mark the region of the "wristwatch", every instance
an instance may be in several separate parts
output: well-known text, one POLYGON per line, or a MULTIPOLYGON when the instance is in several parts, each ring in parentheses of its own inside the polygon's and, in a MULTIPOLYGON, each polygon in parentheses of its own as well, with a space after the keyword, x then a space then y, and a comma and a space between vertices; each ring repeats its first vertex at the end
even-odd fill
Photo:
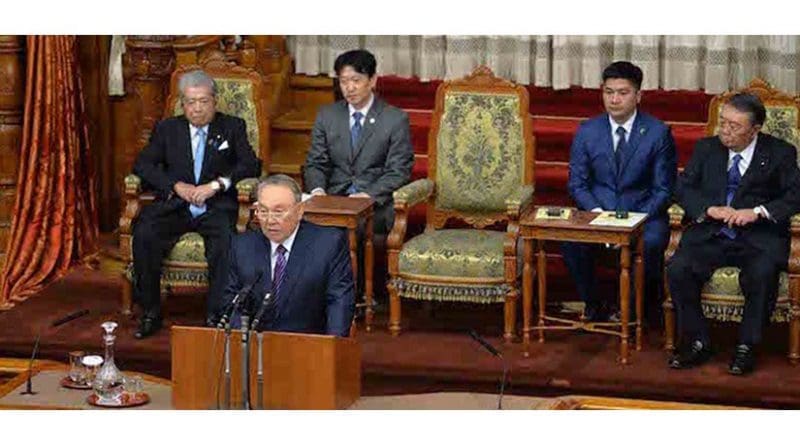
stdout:
POLYGON ((758 206, 753 209, 753 212, 760 218, 766 217, 763 210, 764 210, 762 206, 758 206))
POLYGON ((220 191, 218 190, 224 189, 224 183, 219 179, 214 179, 210 184, 211 188, 215 191, 220 191))

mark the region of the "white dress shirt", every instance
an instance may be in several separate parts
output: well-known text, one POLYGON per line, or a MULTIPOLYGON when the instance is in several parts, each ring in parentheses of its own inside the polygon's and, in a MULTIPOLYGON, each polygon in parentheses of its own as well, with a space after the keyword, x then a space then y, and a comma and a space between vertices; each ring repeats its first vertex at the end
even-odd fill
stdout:
POLYGON ((633 114, 622 124, 618 124, 609 114, 608 118, 610 123, 611 129, 611 134, 613 143, 612 146, 614 151, 616 151, 619 140, 619 137, 616 132, 618 127, 622 127, 626 130, 625 134, 626 142, 630 141, 630 137, 632 130, 633 124, 637 115, 637 110, 635 109, 633 114))

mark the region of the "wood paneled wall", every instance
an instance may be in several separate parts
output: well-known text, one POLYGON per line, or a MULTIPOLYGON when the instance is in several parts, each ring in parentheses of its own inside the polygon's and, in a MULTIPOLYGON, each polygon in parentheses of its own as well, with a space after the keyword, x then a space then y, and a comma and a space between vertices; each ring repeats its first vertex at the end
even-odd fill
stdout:
POLYGON ((9 235, 14 202, 16 197, 19 149, 22 137, 22 118, 25 91, 24 36, 0 36, 0 263, 4 257, 9 235))

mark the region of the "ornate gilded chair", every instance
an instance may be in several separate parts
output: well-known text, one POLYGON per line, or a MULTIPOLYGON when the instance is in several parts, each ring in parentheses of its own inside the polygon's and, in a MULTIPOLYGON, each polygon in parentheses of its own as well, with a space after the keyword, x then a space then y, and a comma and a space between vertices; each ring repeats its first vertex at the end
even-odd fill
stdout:
MULTIPOLYGON (((213 55, 200 65, 181 66, 174 71, 171 78, 170 91, 166 104, 165 116, 179 115, 183 113, 180 103, 180 93, 177 87, 181 74, 200 68, 213 77, 217 84, 217 110, 244 119, 247 126, 248 139, 256 154, 262 161, 262 170, 267 171, 269 164, 269 141, 268 134, 269 122, 263 100, 261 75, 255 71, 223 60, 221 55, 213 55)), ((208 272, 204 253, 205 249, 202 237, 197 232, 188 232, 181 237, 163 262, 161 282, 162 294, 169 294, 173 288, 188 288, 208 289, 208 272)), ((122 313, 128 315, 132 314, 132 225, 144 204, 154 201, 154 195, 143 190, 141 179, 134 174, 126 176, 122 216, 120 220, 120 252, 123 259, 129 263, 124 273, 126 280, 122 297, 122 313)), ((256 181, 245 179, 236 184, 239 201, 239 210, 237 225, 239 231, 244 231, 250 217, 250 196, 256 181)))
POLYGON ((463 79, 444 82, 438 87, 428 145, 429 166, 428 178, 416 180, 394 192, 395 222, 387 240, 388 264, 391 280, 387 286, 390 294, 390 332, 396 336, 401 332, 401 298, 439 302, 504 303, 504 338, 510 342, 514 336, 518 292, 516 247, 519 217, 531 203, 534 190, 534 141, 529 113, 529 96, 525 88, 496 77, 487 67, 480 67, 463 79), (408 215, 411 207, 422 202, 427 202, 426 228, 422 234, 405 241, 408 215), (458 221, 469 228, 446 228, 450 220, 458 221), (490 229, 499 226, 504 230, 490 229))
MULTIPOLYGON (((795 365, 800 359, 800 213, 791 218, 791 247, 788 271, 782 272, 779 278, 779 289, 775 308, 770 317, 773 322, 789 323, 789 347, 788 358, 795 365)), ((788 141, 796 147, 800 147, 800 101, 773 88, 763 80, 756 78, 742 92, 754 94, 761 99, 767 109, 767 117, 762 131, 788 141)), ((716 270, 701 292, 701 302, 704 314, 707 318, 725 322, 730 321, 741 322, 744 305, 744 298, 739 283, 739 269, 734 267, 724 267, 716 270)), ((679 244, 683 228, 684 210, 676 204, 669 209, 671 234, 670 241, 665 253, 665 258, 669 259, 675 252, 679 244)), ((666 337, 665 348, 671 350, 675 349, 675 324, 674 307, 667 284, 664 301, 666 337)), ((712 99, 709 109, 709 117, 706 134, 710 136, 718 133, 721 107, 729 97, 737 92, 727 92, 712 99)))

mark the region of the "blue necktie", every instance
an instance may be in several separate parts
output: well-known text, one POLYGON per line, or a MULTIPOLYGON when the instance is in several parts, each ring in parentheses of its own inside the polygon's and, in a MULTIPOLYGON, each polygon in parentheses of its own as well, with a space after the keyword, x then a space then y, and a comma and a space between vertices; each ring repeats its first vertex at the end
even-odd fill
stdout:
MULTIPOLYGON (((727 174, 726 201, 726 205, 730 206, 736 192, 741 181, 741 174, 739 168, 739 164, 742 159, 742 155, 736 154, 733 158, 733 163, 727 174)), ((735 239, 737 235, 736 229, 726 226, 720 230, 720 233, 731 239, 735 239)))
POLYGON ((279 293, 281 287, 284 281, 285 275, 284 274, 287 262, 285 255, 287 251, 285 247, 281 243, 276 247, 277 255, 273 279, 273 298, 277 297, 279 293))
POLYGON ((615 151, 615 159, 619 175, 621 172, 624 152, 627 147, 627 142, 625 137, 626 131, 624 127, 620 126, 615 131, 619 139, 618 140, 615 151))
MULTIPOLYGON (((206 141, 206 135, 204 130, 201 128, 197 130, 196 134, 198 138, 197 148, 194 157, 194 172, 195 184, 199 184, 201 175, 205 149, 206 141)), ((206 212, 206 205, 198 206, 190 204, 190 211, 194 219, 206 212)))
MULTIPOLYGON (((352 156, 354 157, 356 152, 357 146, 362 128, 361 119, 363 116, 362 112, 355 111, 352 116, 355 121, 350 130, 351 136, 351 144, 352 156)), ((347 191, 348 195, 349 194, 357 193, 358 191, 355 184, 351 184, 347 191)))

